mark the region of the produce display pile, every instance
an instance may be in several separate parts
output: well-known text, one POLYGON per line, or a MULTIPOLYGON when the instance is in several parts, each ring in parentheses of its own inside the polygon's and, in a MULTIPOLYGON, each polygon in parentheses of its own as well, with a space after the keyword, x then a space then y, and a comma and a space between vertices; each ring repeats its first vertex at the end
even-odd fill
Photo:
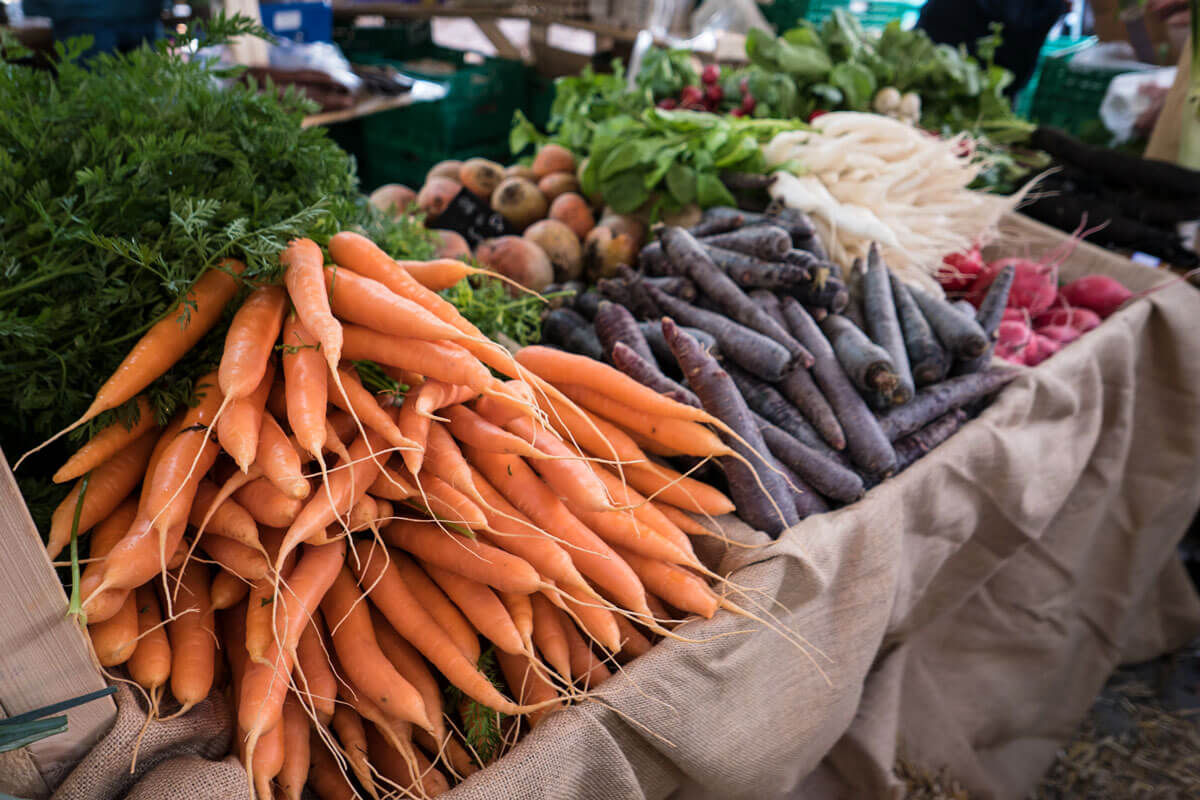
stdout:
MULTIPOLYGON (((800 519, 858 499, 867 487, 903 469, 953 433, 979 404, 1015 375, 1010 371, 988 369, 992 340, 1008 298, 1012 267, 994 282, 977 315, 898 281, 874 246, 843 283, 806 215, 789 210, 761 215, 718 206, 691 230, 668 226, 640 255, 644 274, 629 270, 574 299, 574 310, 560 309, 548 314, 543 340, 608 360, 637 381, 718 416, 770 458, 762 463, 765 486, 741 474, 741 463, 722 461, 731 496, 741 517, 751 525, 776 534, 800 519), (696 372, 693 354, 682 352, 677 342, 689 337, 708 346, 706 368, 696 372), (789 506, 781 516, 771 501, 786 498, 789 506)), ((701 454, 642 430, 658 456, 695 458, 701 454)), ((564 389, 575 401, 603 416, 612 412, 564 389)))
POLYGON ((143 390, 183 356, 233 307, 217 369, 195 380, 192 399, 163 427, 145 412, 131 429, 118 421, 96 433, 54 476, 57 482, 79 479, 54 515, 47 548, 52 558, 90 531, 89 563, 74 583, 71 608, 84 620, 99 663, 108 670, 122 665, 150 698, 153 717, 169 693, 183 714, 229 676, 237 715, 239 752, 258 798, 297 797, 307 781, 324 798, 351 791, 344 768, 367 793, 396 790, 435 794, 489 762, 527 725, 606 680, 615 664, 646 651, 654 636, 671 636, 672 608, 710 618, 720 607, 758 619, 716 588, 735 588, 699 563, 687 534, 712 535, 684 512, 716 516, 735 508, 721 492, 651 463, 632 435, 675 443, 697 456, 740 458, 752 477, 754 448, 732 453, 709 427, 729 432, 722 420, 642 386, 602 363, 537 346, 511 353, 489 340, 430 288, 465 270, 462 261, 397 262, 360 234, 341 231, 322 249, 310 239, 295 239, 280 255, 285 285, 263 284, 233 302, 245 266, 231 259, 206 272, 188 295, 194 311, 182 326, 173 313, 148 330, 98 392, 85 418, 133 400, 145 408, 143 390))

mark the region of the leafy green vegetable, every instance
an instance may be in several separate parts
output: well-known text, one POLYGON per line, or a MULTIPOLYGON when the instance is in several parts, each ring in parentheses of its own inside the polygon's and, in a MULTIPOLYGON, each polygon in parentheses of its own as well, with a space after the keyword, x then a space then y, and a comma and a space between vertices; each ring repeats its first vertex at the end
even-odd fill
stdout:
POLYGON ((457 307, 466 319, 479 328, 484 335, 494 339, 503 334, 522 346, 538 342, 540 336, 540 316, 544 303, 535 295, 523 293, 515 297, 511 295, 508 285, 498 279, 485 277, 477 277, 462 281, 441 292, 442 296, 457 307))
POLYGON ((692 57, 689 50, 650 48, 644 56, 641 67, 635 79, 639 88, 646 90, 655 98, 678 95, 684 86, 698 85, 699 77, 692 64, 692 57))
MULTIPOLYGON (((279 275, 278 253, 290 238, 303 235, 322 240, 336 230, 355 224, 397 255, 425 256, 433 251, 420 225, 388 222, 357 193, 353 161, 318 128, 302 129, 301 120, 315 106, 291 89, 281 93, 234 79, 240 74, 169 50, 166 43, 79 60, 91 42, 81 39, 58 45, 54 71, 0 59, 0 442, 12 459, 75 420, 140 335, 181 299, 201 273, 227 256, 244 260, 250 281, 274 281, 279 275)), ((157 417, 164 419, 191 394, 190 378, 219 356, 223 324, 149 390, 157 417)), ((21 487, 40 523, 67 488, 52 491, 35 476, 52 473, 70 449, 65 437, 20 470, 21 487)), ((186 35, 215 45, 235 35, 264 33, 247 19, 220 17, 186 35)), ((78 431, 80 438, 116 417, 131 422, 130 409, 101 417, 78 431)), ((20 48, 5 44, 7 59, 21 58, 20 48)))
POLYGON ((110 686, 89 693, 0 720, 0 753, 15 750, 42 739, 66 731, 68 726, 68 717, 64 714, 57 716, 49 716, 116 693, 117 686, 110 686))

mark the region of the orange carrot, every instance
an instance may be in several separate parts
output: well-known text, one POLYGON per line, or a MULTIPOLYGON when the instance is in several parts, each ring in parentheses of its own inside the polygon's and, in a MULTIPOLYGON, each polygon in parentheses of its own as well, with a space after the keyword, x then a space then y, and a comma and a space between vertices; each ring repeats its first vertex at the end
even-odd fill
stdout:
POLYGON ((476 268, 458 259, 440 258, 428 261, 397 261, 398 265, 405 270, 422 285, 431 290, 440 291, 455 285, 468 276, 478 274, 493 274, 486 270, 476 268))
POLYGON ((266 375, 270 357, 280 332, 287 305, 287 293, 279 286, 265 285, 257 288, 248 295, 232 319, 225 338, 218 376, 218 381, 222 394, 230 400, 244 399, 253 393, 266 375))
POLYGON ((589 465, 559 439, 527 417, 520 417, 509 421, 506 426, 510 431, 532 443, 540 451, 555 458, 532 460, 532 466, 559 495, 567 500, 568 506, 576 506, 593 511, 607 511, 613 508, 604 486, 589 465))
POLYGON ((421 695, 435 729, 434 735, 438 743, 447 741, 448 733, 445 724, 441 691, 437 681, 424 659, 416 649, 399 634, 376 608, 371 608, 372 622, 381 650, 396 669, 421 695))
POLYGON ((423 560, 498 590, 524 594, 529 594, 538 590, 542 583, 540 576, 527 562, 502 550, 442 529, 431 521, 396 520, 388 524, 381 532, 386 542, 416 555, 423 560))
POLYGON ((530 596, 532 611, 532 639, 543 659, 558 672, 560 676, 569 681, 572 675, 570 667, 569 649, 561 618, 552 604, 541 592, 530 596))
POLYGON ((359 796, 328 749, 326 743, 321 740, 314 728, 310 737, 310 755, 311 761, 308 773, 308 785, 320 800, 358 800, 359 796))
POLYGON ((280 256, 280 262, 285 268, 285 282, 288 294, 304 327, 313 334, 320 343, 324 359, 331 369, 335 369, 341 358, 342 344, 342 327, 330 310, 329 298, 326 292, 323 268, 323 255, 319 247, 309 239, 292 240, 280 256))
POLYGON ((623 465, 622 470, 628 484, 644 495, 653 497, 656 502, 669 504, 689 512, 717 516, 734 512, 735 508, 731 500, 718 490, 702 482, 681 474, 667 467, 648 461, 643 464, 623 465))
MULTIPOLYGON (((375 560, 381 563, 386 558, 390 561, 395 573, 400 577, 407 591, 395 598, 386 586, 379 587, 381 601, 393 604, 401 601, 404 608, 412 608, 408 601, 410 597, 425 611, 424 616, 429 616, 473 666, 478 662, 481 654, 478 633, 462 613, 414 561, 399 551, 381 549, 377 547, 373 550, 375 560)), ((397 626, 397 630, 407 639, 416 645, 421 644, 412 638, 413 630, 397 626)), ((393 582, 393 576, 376 570, 375 575, 384 574, 386 582, 393 582)), ((359 546, 359 557, 363 557, 364 549, 359 546)), ((372 585, 368 582, 363 582, 364 590, 372 585)), ((430 660, 436 662, 429 654, 422 650, 430 660)), ((385 606, 377 604, 388 615, 385 606)), ((363 573, 356 568, 361 580, 363 573)))
POLYGON ((621 482, 619 478, 606 470, 593 465, 595 471, 616 503, 631 508, 631 512, 643 530, 650 529, 669 542, 688 559, 685 563, 694 568, 702 567, 694 552, 690 541, 682 530, 669 518, 639 493, 621 482))
POLYGON ((507 501, 478 471, 472 468, 472 478, 487 504, 483 509, 491 532, 478 534, 484 541, 523 559, 547 579, 559 585, 586 588, 586 582, 573 563, 566 550, 507 501))
POLYGON ((227 258, 216 268, 210 269, 195 283, 184 301, 175 306, 147 331, 99 390, 85 414, 67 430, 72 429, 105 411, 120 406, 143 390, 189 352, 218 321, 225 306, 238 290, 238 277, 246 269, 243 263, 227 258))
MULTIPOLYGON (((136 498, 131 497, 126 499, 108 518, 99 523, 91 534, 88 554, 91 561, 85 568, 80 583, 81 596, 87 599, 102 582, 105 569, 105 557, 120 540, 125 536, 136 519, 138 503, 136 498)), ((85 609, 94 622, 107 618, 116 612, 124 600, 125 590, 109 590, 103 598, 95 597, 90 606, 85 605, 85 609), (102 613, 93 616, 92 609, 102 608, 102 613)))
POLYGON ((155 416, 146 395, 140 395, 136 398, 137 412, 137 419, 130 428, 118 419, 95 434, 60 467, 53 477, 54 483, 61 483, 77 478, 99 466, 150 431, 157 428, 155 416))
POLYGON ((636 434, 676 452, 697 457, 726 454, 730 451, 717 434, 695 421, 666 417, 656 417, 638 408, 625 404, 609 395, 591 387, 568 383, 556 384, 560 391, 577 404, 619 425, 632 434, 636 434))
POLYGON ((358 499, 363 496, 379 474, 382 463, 387 457, 374 458, 374 454, 382 450, 382 443, 368 433, 367 437, 359 436, 348 449, 352 460, 343 468, 339 468, 330 473, 324 491, 318 491, 307 503, 289 527, 276 562, 277 570, 283 558, 303 542, 321 536, 326 527, 348 513, 358 499))
POLYGON ((529 595, 501 592, 499 595, 504 607, 507 611, 525 647, 525 652, 532 653, 533 649, 532 635, 533 627, 533 611, 529 595))
POLYGON ((620 650, 620 632, 615 620, 615 615, 607 609, 598 606, 595 600, 578 592, 561 590, 559 597, 565 604, 591 638, 607 650, 614 653, 620 650))
POLYGON ((215 621, 210 601, 207 569, 197 561, 190 561, 177 576, 180 584, 177 600, 174 606, 174 617, 167 625, 172 654, 171 681, 172 694, 182 705, 181 714, 206 697, 213 684, 216 654, 215 621))
POLYGON ((504 497, 545 531, 552 531, 555 536, 566 543, 565 548, 579 572, 607 591, 623 607, 636 613, 648 613, 643 588, 632 570, 612 550, 607 543, 569 511, 524 461, 515 457, 477 451, 468 447, 467 454, 469 459, 504 497))
MULTIPOLYGON (((271 384, 265 408, 270 411, 277 420, 286 419, 287 415, 286 388, 284 382, 281 381, 271 384)), ((280 349, 286 349, 286 333, 281 338, 280 349)))
MULTIPOLYGON (((136 487, 143 477, 157 438, 154 432, 150 430, 92 471, 79 515, 77 534, 82 535, 111 514, 136 487)), ((48 556, 53 560, 69 542, 78 502, 81 480, 54 511, 46 547, 48 556)))
POLYGON ((266 576, 269 569, 266 557, 260 552, 228 538, 216 536, 204 537, 202 545, 205 552, 224 569, 248 581, 260 580, 266 576))
POLYGON ((331 398, 334 405, 350 413, 367 427, 378 433, 392 446, 397 448, 414 449, 421 447, 421 444, 404 436, 400 429, 387 411, 382 408, 374 395, 362 385, 357 373, 351 370, 341 369, 338 373, 345 391, 344 399, 338 392, 331 398))
POLYGON ((320 603, 323 613, 330 626, 332 642, 349 679, 366 693, 369 700, 390 716, 416 724, 427 730, 434 730, 420 695, 391 665, 380 650, 372 627, 367 606, 361 602, 362 596, 349 569, 343 568, 320 603))
POLYGON ((607 666, 594 655, 573 622, 560 609, 554 609, 560 616, 564 633, 566 637, 570 655, 571 669, 573 675, 577 681, 581 681, 585 687, 596 687, 612 676, 607 666))
POLYGON ((416 485, 417 491, 411 502, 428 511, 432 515, 447 522, 464 525, 469 528, 481 528, 486 526, 486 517, 483 510, 467 496, 436 476, 423 471, 419 480, 415 478, 403 467, 398 467, 395 472, 410 485, 416 485))
POLYGON ((630 658, 635 658, 651 650, 651 642, 623 615, 618 614, 614 617, 619 629, 622 643, 620 653, 630 658))
POLYGON ((272 782, 282 767, 284 760, 284 727, 281 723, 262 736, 251 758, 252 766, 247 772, 252 776, 257 800, 273 800, 272 782))
POLYGON ((88 626, 88 634, 98 661, 102 667, 112 667, 125 663, 133 654, 138 644, 138 611, 134 593, 129 592, 116 615, 102 621, 88 626))
POLYGON ((417 491, 409 482, 411 475, 401 476, 397 470, 385 466, 368 491, 378 498, 385 498, 389 500, 402 501, 418 495, 417 491))
POLYGON ((408 755, 413 758, 413 763, 391 744, 375 725, 368 725, 367 730, 368 748, 371 762, 388 781, 408 792, 413 792, 415 796, 433 797, 448 791, 450 787, 445 777, 416 750, 410 747, 408 755))
POLYGON ((712 532, 702 524, 690 516, 683 510, 673 504, 654 502, 655 508, 673 522, 679 529, 692 536, 711 536, 712 532))
POLYGON ((443 339, 452 340, 466 337, 455 327, 440 320, 420 305, 396 294, 383 284, 345 268, 325 268, 324 273, 325 285, 329 293, 332 310, 342 320, 369 328, 385 334, 407 338, 438 340, 443 339))
POLYGON ((262 419, 255 461, 263 470, 263 475, 285 495, 298 500, 304 500, 310 492, 310 486, 303 474, 301 458, 272 414, 263 411, 262 419))
MULTIPOLYGON (((496 658, 508 684, 523 705, 531 705, 555 700, 558 696, 558 692, 535 667, 529 656, 496 651, 496 658)), ((554 704, 528 714, 529 725, 536 727, 547 714, 561 707, 561 704, 554 704)))
POLYGON ((317 349, 318 341, 294 313, 285 322, 283 330, 283 369, 286 394, 287 420, 301 447, 319 461, 325 438, 325 412, 328 401, 327 377, 328 367, 317 349))
POLYGON ((217 438, 224 450, 228 452, 243 472, 247 472, 257 455, 263 415, 273 389, 278 385, 282 393, 282 384, 275 384, 275 365, 269 360, 262 380, 248 397, 231 401, 217 422, 216 430, 217 438))
POLYGON ((528 346, 515 353, 516 361, 535 374, 561 388, 560 384, 580 385, 613 398, 647 416, 701 422, 712 422, 713 418, 703 410, 677 402, 639 383, 613 367, 590 358, 543 346, 528 346))
POLYGON ((550 424, 563 440, 598 458, 619 460, 626 464, 646 461, 646 455, 630 435, 611 422, 575 404, 568 399, 542 394, 538 396, 538 403, 545 412, 550 424))
POLYGON ((448 421, 446 425, 450 433, 459 441, 485 451, 516 455, 529 458, 541 457, 541 453, 528 442, 496 425, 463 405, 451 405, 441 412, 448 421))
POLYGON ((222 610, 230 608, 242 601, 247 596, 250 587, 243 579, 222 569, 217 572, 210 587, 210 600, 214 610, 222 610))
POLYGON ((702 578, 677 566, 645 557, 617 547, 618 552, 648 588, 676 608, 710 618, 719 607, 719 600, 702 578))
POLYGON ((283 733, 283 759, 276 778, 281 794, 285 800, 300 800, 302 791, 308 778, 310 763, 310 722, 300 701, 293 695, 289 695, 285 700, 283 711, 282 729, 283 733))
POLYGON ((151 694, 152 700, 156 700, 170 675, 172 654, 166 628, 161 625, 162 619, 161 609, 154 589, 147 584, 137 588, 134 594, 136 607, 139 639, 135 650, 126 665, 131 678, 151 694))
POLYGON ((421 566, 463 613, 483 636, 493 642, 499 650, 518 653, 525 652, 521 636, 502 601, 488 586, 426 562, 422 562, 421 566))
POLYGON ((372 797, 378 798, 378 794, 372 774, 367 751, 367 740, 362 717, 348 706, 341 705, 336 708, 330 725, 337 735, 343 751, 354 775, 372 797))
POLYGON ((237 490, 234 494, 235 499, 250 515, 260 525, 272 527, 288 527, 299 515, 305 506, 305 501, 286 495, 264 476, 251 481, 237 490))
POLYGON ((337 679, 332 670, 324 645, 323 626, 318 610, 302 633, 296 649, 296 679, 301 699, 310 707, 321 724, 328 724, 334 712, 337 693, 337 679))
POLYGON ((485 366, 460 345, 446 341, 433 341, 392 336, 359 326, 347 324, 344 328, 343 356, 350 360, 367 360, 415 371, 442 382, 468 386, 476 392, 484 392, 492 384, 492 377, 485 366))
POLYGON ((394 552, 389 554, 375 542, 359 541, 356 546, 359 558, 354 566, 360 581, 375 606, 398 632, 415 647, 444 675, 467 696, 488 707, 506 714, 521 713, 522 708, 505 699, 467 657, 443 627, 438 624, 410 589, 412 583, 402 575, 396 562, 402 558, 414 570, 416 565, 394 552))
POLYGON ((214 501, 218 498, 219 488, 209 480, 204 479, 199 482, 188 520, 191 525, 208 533, 229 539, 252 549, 261 549, 257 525, 250 513, 233 499, 226 499, 214 508, 214 501))

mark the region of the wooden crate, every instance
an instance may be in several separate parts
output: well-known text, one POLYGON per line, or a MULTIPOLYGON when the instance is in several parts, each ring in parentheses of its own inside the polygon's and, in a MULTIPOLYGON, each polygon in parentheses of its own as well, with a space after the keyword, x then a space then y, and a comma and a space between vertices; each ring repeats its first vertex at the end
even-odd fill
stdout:
MULTIPOLYGON (((4 453, 0 450, 0 552, 0 608, 4 617, 0 629, 0 716, 12 716, 105 687, 105 680, 92 658, 84 632, 66 614, 68 600, 22 498, 4 453)), ((109 728, 116 717, 114 700, 108 697, 68 710, 68 730, 3 756, 0 762, 0 792, 24 798, 44 798, 109 728)))

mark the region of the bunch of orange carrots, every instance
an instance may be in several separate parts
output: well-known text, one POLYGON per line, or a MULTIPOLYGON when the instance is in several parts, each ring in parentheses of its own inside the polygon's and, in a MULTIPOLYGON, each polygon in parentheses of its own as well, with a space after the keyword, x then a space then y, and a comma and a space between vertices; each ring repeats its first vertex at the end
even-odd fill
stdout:
POLYGON ((510 734, 601 683, 617 665, 647 650, 655 636, 671 636, 672 610, 709 617, 731 603, 710 587, 714 576, 697 559, 688 536, 709 534, 696 520, 734 511, 724 494, 652 461, 646 453, 711 455, 725 450, 705 412, 663 397, 603 364, 538 346, 511 353, 487 339, 429 286, 447 286, 461 262, 399 263, 358 233, 342 232, 322 248, 310 240, 295 240, 281 255, 286 285, 241 286, 241 265, 231 260, 198 279, 186 302, 143 335, 78 424, 132 401, 141 411, 131 428, 117 422, 94 435, 54 476, 77 484, 55 513, 47 545, 51 559, 88 533, 90 548, 75 589, 97 658, 106 669, 122 666, 160 714, 169 691, 179 715, 227 684, 236 708, 238 750, 256 798, 297 798, 306 784, 322 798, 434 795, 487 762, 453 722, 463 709, 444 707, 443 684, 468 703, 507 717, 510 734), (219 368, 195 382, 194 403, 160 429, 142 392, 213 328, 239 292, 245 294, 228 327, 219 368), (375 363, 401 388, 379 394, 364 386, 358 365, 375 363), (493 651, 505 680, 500 687, 479 667, 483 648, 493 651))

